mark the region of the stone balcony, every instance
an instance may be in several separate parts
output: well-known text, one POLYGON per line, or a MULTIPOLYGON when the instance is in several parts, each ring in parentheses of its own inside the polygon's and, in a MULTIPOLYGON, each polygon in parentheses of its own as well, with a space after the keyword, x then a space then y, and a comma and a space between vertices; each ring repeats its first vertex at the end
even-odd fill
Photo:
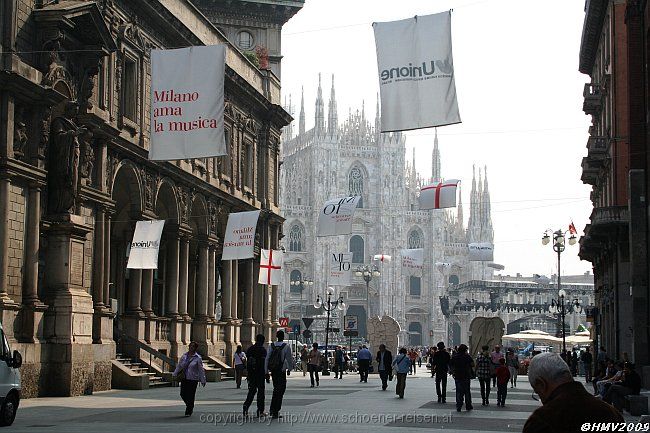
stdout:
POLYGON ((599 173, 600 169, 599 167, 595 165, 589 157, 583 157, 581 165, 582 171, 581 179, 583 183, 592 185, 596 185, 599 177, 599 173))
POLYGON ((609 206, 605 207, 594 208, 590 217, 590 223, 585 228, 585 235, 580 238, 580 248, 579 255, 581 259, 592 261, 603 251, 603 247, 609 242, 615 242, 622 237, 627 237, 627 230, 629 222, 629 214, 627 206, 609 206))
POLYGON ((583 106, 583 111, 586 113, 584 114, 596 116, 601 112, 603 103, 602 102, 602 94, 601 89, 599 84, 586 83, 584 87, 583 94, 584 99, 583 106))

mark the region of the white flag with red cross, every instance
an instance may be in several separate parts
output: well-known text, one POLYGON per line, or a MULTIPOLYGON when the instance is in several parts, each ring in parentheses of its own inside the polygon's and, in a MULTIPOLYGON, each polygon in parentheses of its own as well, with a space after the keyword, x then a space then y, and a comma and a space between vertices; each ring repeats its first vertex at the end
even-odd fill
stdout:
POLYGON ((457 188, 460 180, 453 179, 440 182, 436 182, 430 185, 425 186, 421 188, 419 198, 419 210, 448 208, 456 206, 457 188))
POLYGON ((283 259, 283 252, 280 250, 268 250, 262 249, 260 256, 260 270, 258 283, 268 285, 276 285, 280 284, 282 276, 281 272, 283 259))
POLYGON ((373 256, 373 260, 387 263, 391 262, 392 258, 390 255, 378 254, 377 254, 373 256))

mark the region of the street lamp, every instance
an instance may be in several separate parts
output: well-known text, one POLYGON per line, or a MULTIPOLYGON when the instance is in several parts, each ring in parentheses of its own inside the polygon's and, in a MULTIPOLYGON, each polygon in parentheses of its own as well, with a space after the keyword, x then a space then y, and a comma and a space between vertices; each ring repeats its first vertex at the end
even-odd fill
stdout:
POLYGON ((335 290, 331 287, 328 287, 326 293, 327 297, 327 301, 321 300, 320 295, 318 295, 313 307, 317 309, 323 308, 327 313, 325 349, 325 361, 322 375, 326 376, 330 375, 328 363, 328 345, 329 339, 328 339, 330 327, 330 313, 336 308, 343 311, 345 308, 345 304, 341 295, 334 301, 330 300, 335 290))
POLYGON ((356 268, 355 275, 358 277, 362 277, 366 283, 367 292, 366 301, 366 308, 367 316, 366 323, 370 317, 369 300, 369 285, 371 280, 375 277, 379 277, 381 274, 377 265, 363 265, 356 268))
MULTIPOLYGON (((565 304, 564 300, 566 293, 561 287, 561 254, 565 249, 565 235, 567 231, 558 230, 553 232, 553 231, 549 229, 544 232, 542 239, 542 244, 547 246, 550 242, 552 234, 553 240, 553 250, 557 253, 558 269, 557 285, 559 298, 556 303, 554 299, 549 310, 550 312, 557 311, 561 315, 562 329, 563 351, 564 354, 566 352, 565 319, 565 304)), ((570 233, 569 241, 569 245, 575 245, 577 240, 575 234, 570 233)), ((580 307, 576 298, 575 303, 576 307, 580 307)))
POLYGON ((314 281, 310 279, 300 279, 296 280, 291 280, 290 285, 301 288, 300 289, 300 317, 302 321, 303 315, 303 294, 305 287, 309 287, 309 288, 313 287, 314 283, 314 281))

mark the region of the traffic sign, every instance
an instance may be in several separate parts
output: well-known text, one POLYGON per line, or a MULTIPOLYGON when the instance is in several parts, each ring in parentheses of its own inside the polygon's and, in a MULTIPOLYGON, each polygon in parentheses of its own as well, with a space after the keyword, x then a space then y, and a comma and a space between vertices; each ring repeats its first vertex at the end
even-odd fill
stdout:
POLYGON ((278 319, 280 320, 279 321, 280 327, 288 327, 289 319, 288 317, 282 317, 278 319))
POLYGON ((354 331, 358 331, 358 316, 354 315, 348 315, 344 316, 344 329, 347 330, 354 331))
POLYGON ((305 328, 308 329, 310 327, 314 320, 314 318, 303 318, 302 320, 305 325, 305 328))
POLYGON ((346 330, 343 333, 344 336, 349 337, 358 337, 358 331, 346 330))
POLYGON ((301 330, 300 324, 294 324, 293 327, 293 333, 295 334, 299 334, 300 332, 300 328, 301 330))
POLYGON ((307 339, 311 338, 312 334, 312 331, 305 329, 302 333, 303 337, 307 339))

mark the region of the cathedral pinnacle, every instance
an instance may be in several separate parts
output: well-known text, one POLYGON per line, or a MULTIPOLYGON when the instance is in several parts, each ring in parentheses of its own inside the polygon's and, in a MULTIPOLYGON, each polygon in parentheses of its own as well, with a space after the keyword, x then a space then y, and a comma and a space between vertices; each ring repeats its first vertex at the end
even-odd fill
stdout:
POLYGON ((305 120, 304 99, 304 87, 302 87, 301 94, 301 105, 299 117, 299 135, 304 135, 305 131, 305 120))
POLYGON ((438 182, 442 181, 441 170, 441 161, 439 147, 438 145, 437 128, 435 130, 434 146, 432 156, 432 182, 438 182))
POLYGON ((330 98, 329 103, 328 117, 327 128, 328 135, 332 136, 336 134, 338 126, 338 120, 337 105, 335 93, 334 74, 332 74, 332 82, 330 98))
POLYGON ((321 78, 321 74, 319 72, 319 80, 317 92, 317 96, 315 104, 315 135, 324 135, 325 131, 324 105, 322 94, 321 78))

